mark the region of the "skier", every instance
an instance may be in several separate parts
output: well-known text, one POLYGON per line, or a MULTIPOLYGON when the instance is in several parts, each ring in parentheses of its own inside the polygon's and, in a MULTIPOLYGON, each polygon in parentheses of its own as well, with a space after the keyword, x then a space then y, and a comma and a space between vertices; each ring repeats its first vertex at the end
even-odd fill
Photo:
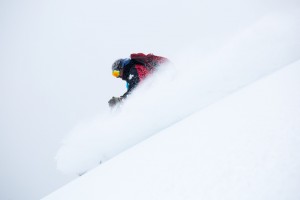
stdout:
POLYGON ((160 56, 158 56, 151 54, 135 53, 137 54, 132 54, 131 53, 130 58, 120 59, 117 60, 113 63, 112 68, 112 75, 117 78, 121 78, 122 80, 126 81, 127 85, 127 90, 122 96, 118 97, 112 97, 108 102, 110 107, 112 108, 120 103, 137 87, 139 83, 147 77, 147 76, 155 71, 159 65, 163 64, 168 62, 168 59, 160 56))

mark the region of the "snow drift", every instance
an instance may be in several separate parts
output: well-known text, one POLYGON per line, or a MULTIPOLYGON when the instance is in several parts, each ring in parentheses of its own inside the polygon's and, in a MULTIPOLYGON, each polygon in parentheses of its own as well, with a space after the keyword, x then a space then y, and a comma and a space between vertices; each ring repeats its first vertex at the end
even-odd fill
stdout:
POLYGON ((300 194, 300 159, 299 155, 300 147, 300 60, 291 65, 246 87, 192 115, 133 147, 109 161, 63 187, 46 197, 42 200, 63 200, 67 199, 78 200, 94 200, 103 199, 107 200, 134 199, 152 200, 156 199, 189 200, 213 200, 217 199, 230 200, 300 200, 300 194))
POLYGON ((176 73, 171 73, 167 70, 160 71, 151 79, 149 79, 133 93, 119 112, 112 113, 108 111, 91 120, 81 123, 70 132, 63 142, 56 156, 58 169, 68 174, 81 174, 113 157, 119 153, 145 139, 198 110, 243 86, 300 58, 300 16, 297 11, 289 11, 289 13, 274 13, 266 16, 250 27, 238 33, 227 43, 204 57, 200 55, 195 56, 195 52, 186 52, 180 55, 174 61, 176 73))

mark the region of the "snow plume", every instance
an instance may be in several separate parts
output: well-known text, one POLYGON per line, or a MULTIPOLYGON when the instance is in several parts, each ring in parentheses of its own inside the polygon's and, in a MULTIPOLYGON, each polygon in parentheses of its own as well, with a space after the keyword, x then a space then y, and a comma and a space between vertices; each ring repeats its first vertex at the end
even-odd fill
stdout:
POLYGON ((212 103, 229 93, 300 58, 300 17, 299 12, 289 12, 289 14, 281 13, 272 14, 265 17, 246 29, 238 33, 224 45, 204 57, 197 54, 197 47, 191 52, 183 53, 173 60, 174 66, 166 66, 152 77, 147 80, 127 99, 125 104, 116 112, 107 112, 92 120, 80 124, 73 129, 65 139, 56 156, 58 169, 68 174, 81 174, 113 157, 119 153, 145 139, 207 105, 212 103))

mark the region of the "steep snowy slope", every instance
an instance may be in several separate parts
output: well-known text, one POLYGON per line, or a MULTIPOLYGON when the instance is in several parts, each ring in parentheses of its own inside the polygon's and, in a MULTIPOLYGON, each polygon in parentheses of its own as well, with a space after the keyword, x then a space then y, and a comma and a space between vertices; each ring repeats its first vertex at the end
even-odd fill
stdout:
MULTIPOLYGON (((187 53, 181 54, 175 62, 176 74, 172 76, 171 70, 162 70, 153 77, 144 82, 126 101, 120 113, 113 115, 109 112, 99 113, 100 117, 95 117, 77 125, 66 136, 56 154, 57 168, 67 174, 81 174, 112 158, 127 149, 188 116, 234 91, 280 68, 300 59, 300 16, 299 12, 276 12, 266 15, 250 26, 232 35, 231 39, 212 52, 199 56, 187 53)), ((196 48, 194 53, 199 52, 196 48)))
POLYGON ((118 199, 170 199, 174 200, 179 199, 219 199, 242 200, 246 199, 265 200, 269 199, 276 200, 296 200, 300 199, 299 187, 300 183, 300 84, 300 63, 299 61, 250 85, 176 124, 126 151, 55 192, 44 198, 44 200, 64 200, 103 199, 107 200, 118 199))

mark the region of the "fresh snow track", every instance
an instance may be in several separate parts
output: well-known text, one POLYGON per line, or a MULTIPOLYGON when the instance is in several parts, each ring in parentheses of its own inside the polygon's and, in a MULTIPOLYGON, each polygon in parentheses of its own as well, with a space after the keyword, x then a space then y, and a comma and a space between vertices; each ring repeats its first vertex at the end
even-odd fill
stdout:
POLYGON ((183 119, 192 113, 212 103, 246 85, 300 58, 300 31, 299 12, 292 12, 286 13, 274 13, 267 15, 251 26, 241 31, 219 49, 204 57, 196 59, 189 57, 189 54, 185 54, 175 62, 175 67, 167 66, 151 79, 147 81, 131 95, 119 113, 105 113, 96 118, 80 124, 71 131, 64 141, 56 156, 58 169, 68 174, 81 174, 97 166, 100 162, 104 162, 112 158, 121 152, 142 141, 163 129, 183 119))

